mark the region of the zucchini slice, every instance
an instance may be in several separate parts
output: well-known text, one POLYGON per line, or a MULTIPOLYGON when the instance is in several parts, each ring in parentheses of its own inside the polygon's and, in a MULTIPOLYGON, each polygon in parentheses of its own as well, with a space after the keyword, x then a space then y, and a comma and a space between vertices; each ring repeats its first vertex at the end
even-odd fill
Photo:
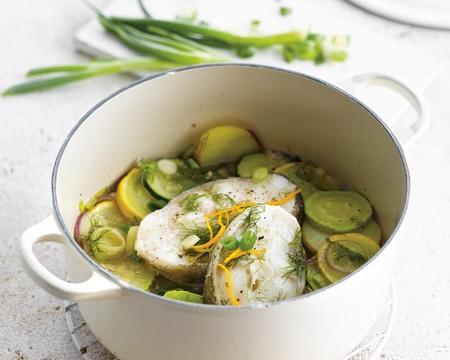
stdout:
POLYGON ((215 166, 221 164, 238 160, 243 156, 249 154, 259 152, 261 147, 257 139, 253 133, 241 127, 227 125, 215 127, 208 130, 201 136, 194 150, 194 158, 202 168, 215 166))
POLYGON ((314 261, 309 263, 308 262, 306 269, 306 279, 307 283, 311 290, 317 290, 326 286, 330 284, 330 280, 329 282, 326 277, 321 273, 316 262, 314 261))
POLYGON ((137 223, 141 220, 150 212, 147 205, 153 198, 143 185, 143 173, 141 169, 137 168, 133 168, 119 183, 117 190, 116 198, 119 209, 126 217, 135 223, 137 223))
POLYGON ((242 158, 237 167, 237 172, 240 177, 252 177, 255 171, 259 168, 266 168, 270 171, 273 171, 277 168, 287 163, 292 160, 292 157, 282 152, 274 151, 265 151, 267 152, 247 155, 242 158))
POLYGON ((184 290, 170 290, 164 293, 164 297, 167 298, 180 301, 195 303, 203 303, 203 298, 201 295, 184 290))
POLYGON ((155 196, 169 200, 173 198, 182 192, 207 181, 206 176, 199 171, 191 168, 183 161, 179 159, 162 159, 142 164, 145 182, 148 187, 155 196))
MULTIPOLYGON (((307 221, 305 221, 302 226, 302 239, 304 244, 311 252, 316 253, 320 247, 332 234, 317 229, 313 226, 307 221)), ((375 243, 379 244, 381 240, 381 229, 379 225, 372 219, 362 228, 355 232, 359 234, 363 235, 369 238, 375 242, 375 243)))
POLYGON ((374 241, 378 244, 380 244, 382 237, 382 233, 380 225, 372 219, 361 229, 356 232, 360 234, 366 236, 374 241))
POLYGON ((370 219, 372 215, 372 208, 368 200, 361 195, 353 191, 317 191, 305 200, 305 210, 308 221, 317 228, 325 232, 340 233, 352 232, 365 225, 370 219))
POLYGON ((317 253, 318 250, 322 244, 326 242, 327 238, 332 234, 324 232, 317 229, 313 226, 307 221, 305 221, 302 226, 302 237, 303 243, 307 248, 309 250, 313 253, 317 253))

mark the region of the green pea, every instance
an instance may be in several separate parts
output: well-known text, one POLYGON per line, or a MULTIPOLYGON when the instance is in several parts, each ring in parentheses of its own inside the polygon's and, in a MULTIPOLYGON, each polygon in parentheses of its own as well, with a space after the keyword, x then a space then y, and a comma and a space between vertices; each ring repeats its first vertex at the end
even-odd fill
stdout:
POLYGON ((249 230, 246 230, 242 235, 240 242, 240 248, 245 251, 250 250, 252 249, 256 241, 257 237, 257 235, 253 232, 249 230))
POLYGON ((233 236, 229 236, 222 239, 221 242, 224 248, 228 250, 234 250, 238 248, 239 246, 239 242, 236 237, 233 236))

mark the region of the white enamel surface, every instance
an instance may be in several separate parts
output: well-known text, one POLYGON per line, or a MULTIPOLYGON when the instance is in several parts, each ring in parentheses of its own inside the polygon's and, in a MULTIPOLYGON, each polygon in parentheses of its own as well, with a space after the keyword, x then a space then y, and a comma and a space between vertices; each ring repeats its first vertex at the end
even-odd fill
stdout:
MULTIPOLYGON (((240 304, 272 302, 289 298, 301 294, 304 287, 304 279, 298 279, 294 274, 286 276, 290 268, 289 255, 296 253, 296 246, 291 243, 295 240, 295 233, 301 230, 296 218, 279 206, 270 206, 266 205, 260 210, 256 224, 258 238, 264 237, 256 241, 254 249, 264 251, 262 258, 255 255, 249 255, 250 260, 241 260, 234 266, 228 265, 233 284, 233 291, 235 298, 240 300, 240 304)), ((224 271, 216 267, 215 261, 210 268, 214 279, 214 292, 219 303, 230 303, 225 284, 227 280, 224 271)), ((224 237, 232 235, 238 239, 242 238, 242 223, 252 209, 248 209, 233 220, 225 232, 224 237)), ((219 252, 223 249, 219 247, 214 250, 219 252)))
MULTIPOLYGON (((138 255, 167 276, 171 277, 170 272, 175 271, 179 273, 191 271, 190 266, 195 267, 195 258, 186 254, 181 241, 185 238, 186 229, 199 228, 207 228, 204 215, 233 205, 245 202, 265 202, 283 197, 288 193, 296 190, 296 186, 281 175, 271 174, 264 182, 256 183, 250 179, 234 178, 213 181, 184 192, 173 199, 162 209, 149 214, 141 222, 135 246, 138 255), (183 201, 186 197, 194 194, 203 195, 195 202, 199 205, 197 211, 187 213, 183 208, 183 201), (230 198, 222 204, 213 201, 209 195, 220 194, 230 198)), ((296 200, 291 200, 283 206, 290 211, 293 211, 296 200)))
MULTIPOLYGON (((265 146, 289 151, 315 161, 339 179, 361 191, 374 205, 386 237, 390 236, 403 211, 406 188, 405 170, 396 146, 384 130, 369 113, 346 96, 327 86, 312 80, 276 70, 249 67, 227 66, 194 69, 157 78, 137 85, 104 103, 83 122, 69 141, 60 160, 56 182, 56 198, 65 230, 72 231, 80 199, 87 199, 99 189, 112 182, 125 171, 133 160, 139 157, 156 157, 175 155, 206 129, 218 124, 238 124, 254 130, 265 146), (109 136, 102 136, 106 128, 109 136)), ((352 349, 370 328, 385 300, 400 235, 396 237, 362 269, 340 283, 311 295, 271 307, 232 309, 213 307, 209 308, 179 304, 159 299, 136 291, 123 289, 124 295, 115 299, 83 302, 79 306, 90 328, 105 346, 123 360, 148 358, 150 348, 153 359, 195 358, 200 359, 336 359, 352 349), (205 334, 214 334, 205 342, 205 334)), ((72 245, 69 249, 69 272, 72 282, 89 279, 92 267, 81 255, 81 250, 72 245)))

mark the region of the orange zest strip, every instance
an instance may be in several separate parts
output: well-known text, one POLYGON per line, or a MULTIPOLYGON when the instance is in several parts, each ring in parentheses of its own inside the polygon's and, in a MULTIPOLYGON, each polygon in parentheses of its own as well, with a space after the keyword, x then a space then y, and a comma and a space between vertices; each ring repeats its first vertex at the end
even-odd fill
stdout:
POLYGON ((209 232, 210 239, 212 239, 214 236, 212 227, 208 218, 205 218, 206 223, 207 227, 207 228, 209 232))
POLYGON ((266 202, 267 205, 278 206, 276 205, 281 205, 289 201, 294 198, 297 194, 301 192, 301 190, 297 190, 297 191, 292 192, 287 195, 284 197, 279 199, 273 200, 266 202))
POLYGON ((243 250, 239 248, 235 250, 229 255, 229 256, 225 258, 224 263, 227 264, 231 261, 247 254, 254 255, 260 258, 265 254, 266 249, 261 249, 243 250))
POLYGON ((217 264, 217 267, 224 271, 226 275, 226 280, 225 285, 227 292, 229 298, 232 305, 235 306, 239 306, 240 304, 239 300, 237 299, 236 298, 233 292, 232 287, 232 279, 231 274, 227 267, 222 264, 217 264))
POLYGON ((220 228, 216 235, 212 237, 209 241, 201 245, 193 246, 192 249, 196 251, 202 251, 206 249, 208 249, 218 241, 222 236, 226 229, 226 227, 223 223, 222 220, 222 216, 220 215, 218 219, 218 223, 220 226, 220 228))
MULTIPOLYGON (((207 228, 209 232, 209 241, 204 244, 191 247, 193 250, 199 252, 208 252, 213 245, 216 244, 223 235, 226 229, 230 222, 230 217, 237 215, 243 212, 246 208, 251 207, 257 204, 253 202, 244 202, 228 208, 222 209, 222 210, 206 214, 204 216, 207 228), (220 226, 219 230, 215 236, 210 222, 210 218, 214 218, 217 217, 217 221, 220 226), (225 215, 226 224, 224 226, 222 216, 225 215)), ((273 200, 266 202, 267 205, 271 205, 275 206, 284 204, 294 198, 301 190, 297 190, 279 199, 273 200)), ((241 254, 234 257, 233 258, 237 258, 248 252, 245 252, 241 254)), ((232 260, 232 258, 225 262, 226 263, 232 260)), ((256 250, 249 250, 252 251, 258 251, 256 250)), ((231 257, 231 254, 227 259, 231 257)))

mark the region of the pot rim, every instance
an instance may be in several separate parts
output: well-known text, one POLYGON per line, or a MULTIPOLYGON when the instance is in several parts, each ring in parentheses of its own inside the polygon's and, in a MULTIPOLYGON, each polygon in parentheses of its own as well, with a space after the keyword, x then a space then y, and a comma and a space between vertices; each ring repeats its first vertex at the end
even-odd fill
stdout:
POLYGON ((324 80, 300 72, 267 65, 233 62, 220 64, 205 64, 182 67, 146 76, 122 87, 104 98, 89 109, 73 127, 67 135, 57 154, 53 167, 51 180, 52 203, 57 225, 80 255, 95 271, 99 272, 109 280, 126 290, 139 293, 152 299, 176 306, 186 310, 192 309, 222 311, 241 311, 245 309, 255 309, 268 308, 298 301, 318 295, 337 286, 363 271, 382 254, 391 243, 403 222, 408 206, 410 195, 410 175, 404 152, 400 143, 395 135, 378 115, 365 104, 350 93, 324 80), (271 303, 257 304, 250 304, 241 306, 201 304, 183 302, 165 298, 155 294, 138 289, 128 284, 103 268, 88 255, 75 240, 71 232, 66 226, 59 208, 56 190, 59 166, 63 155, 68 144, 79 128, 98 109, 106 103, 129 89, 151 80, 184 72, 211 67, 218 68, 250 68, 284 73, 296 77, 307 79, 338 93, 342 94, 348 98, 356 105, 364 109, 378 124, 385 132, 395 146, 402 162, 406 188, 401 214, 397 223, 390 236, 377 253, 362 266, 340 280, 321 289, 295 297, 271 303))

